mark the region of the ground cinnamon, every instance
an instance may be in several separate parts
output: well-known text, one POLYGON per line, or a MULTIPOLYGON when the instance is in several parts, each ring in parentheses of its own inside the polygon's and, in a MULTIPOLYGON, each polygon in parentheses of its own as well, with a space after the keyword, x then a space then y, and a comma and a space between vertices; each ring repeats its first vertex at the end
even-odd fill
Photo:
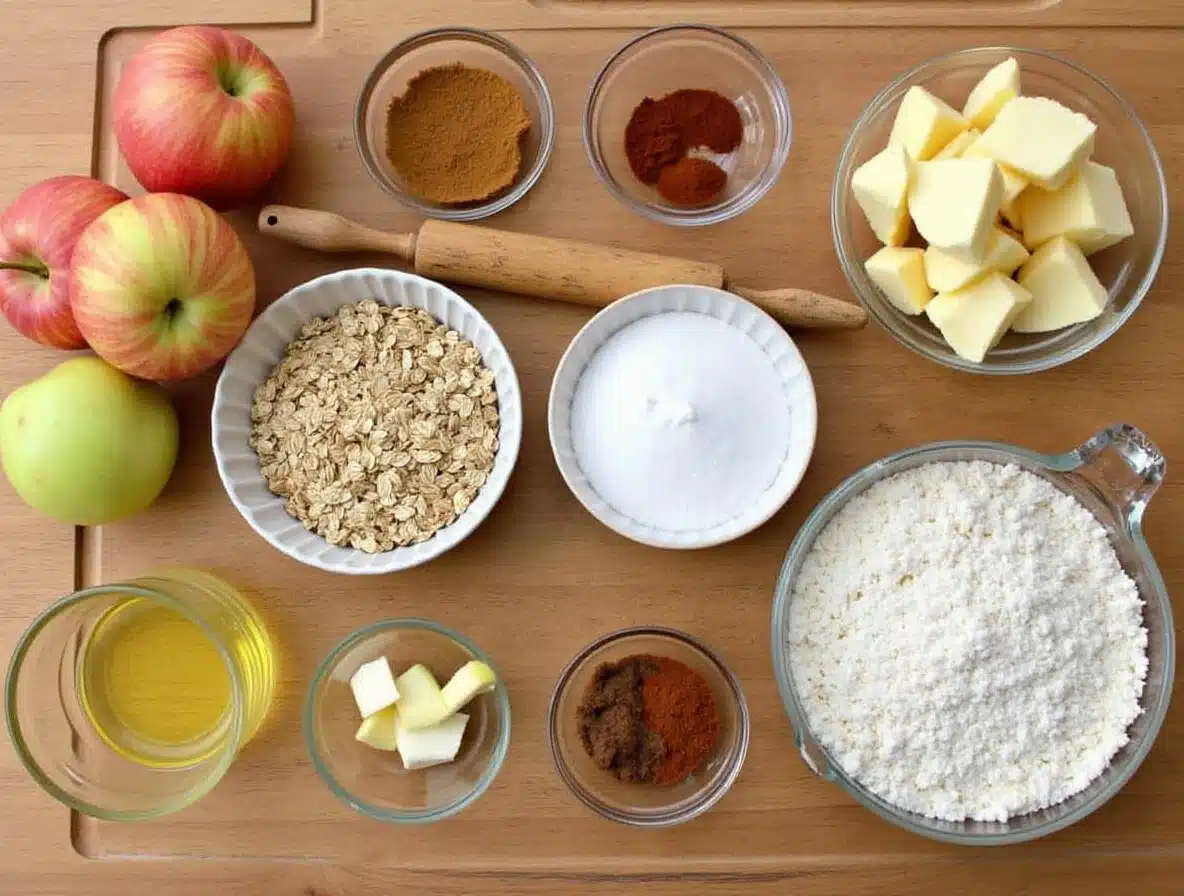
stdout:
POLYGON ((657 186, 659 193, 671 203, 682 206, 693 206, 705 204, 713 199, 726 185, 727 175, 721 168, 708 159, 688 156, 662 168, 658 178, 657 186))
POLYGON ((660 736, 665 747, 665 757, 654 772, 653 783, 661 785, 678 783, 694 772, 711 753, 719 736, 720 722, 717 705, 711 689, 700 675, 684 663, 668 658, 657 658, 655 671, 646 676, 643 688, 643 717, 646 728, 660 736))
POLYGON ((502 75, 456 63, 423 70, 410 80, 404 93, 393 100, 387 111, 385 152, 407 191, 421 200, 441 204, 458 204, 489 199, 509 187, 517 177, 522 164, 521 141, 532 125, 530 114, 520 94, 502 75))

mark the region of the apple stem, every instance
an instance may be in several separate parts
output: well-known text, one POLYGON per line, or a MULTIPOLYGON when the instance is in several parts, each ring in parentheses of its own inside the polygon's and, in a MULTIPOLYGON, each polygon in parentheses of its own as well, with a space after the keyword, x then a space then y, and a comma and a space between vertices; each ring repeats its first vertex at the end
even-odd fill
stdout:
POLYGON ((33 274, 44 279, 49 279, 50 275, 48 267, 43 264, 31 263, 0 262, 0 270, 13 270, 33 274))

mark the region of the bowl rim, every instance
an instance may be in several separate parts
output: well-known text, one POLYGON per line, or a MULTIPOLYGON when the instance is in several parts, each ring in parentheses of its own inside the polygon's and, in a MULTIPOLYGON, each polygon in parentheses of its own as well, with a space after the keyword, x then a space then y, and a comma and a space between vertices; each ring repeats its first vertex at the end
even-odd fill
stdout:
POLYGON ((1067 364, 1094 350, 1117 332, 1136 311, 1153 285, 1166 252, 1170 213, 1165 173, 1162 160, 1145 125, 1132 105, 1103 78, 1081 65, 1058 53, 1024 46, 1000 44, 967 47, 938 55, 918 63, 895 77, 862 108, 839 153, 832 179, 830 219, 834 249, 848 286, 874 320, 897 341, 927 359, 952 369, 984 375, 1015 375, 1041 372, 1067 364), (896 326, 896 315, 889 309, 881 310, 868 301, 860 283, 862 261, 849 241, 849 229, 842 226, 850 186, 841 179, 868 122, 911 80, 936 65, 980 54, 993 54, 1038 57, 1073 71, 1096 85, 1134 127, 1147 152, 1158 187, 1156 193, 1162 216, 1154 250, 1147 269, 1122 312, 1114 316, 1089 339, 1068 349, 1060 349, 1043 358, 1026 361, 990 361, 990 354, 982 364, 966 360, 951 352, 937 354, 896 326))
POLYGON ((1144 539, 1138 517, 1131 517, 1129 534, 1146 565, 1153 584, 1165 597, 1162 605, 1165 627, 1165 667, 1163 692, 1157 704, 1143 709, 1152 711, 1151 722, 1143 741, 1129 758, 1126 767, 1090 803, 1025 831, 974 833, 944 831, 912 822, 917 813, 896 807, 862 785, 831 757, 830 751, 814 737, 794 688, 784 637, 792 595, 791 570, 805 556, 823 530, 822 519, 832 519, 853 497, 896 473, 907 462, 943 462, 943 454, 950 451, 971 451, 1000 454, 1001 459, 987 462, 1005 463, 1018 457, 1053 472, 1066 473, 1080 466, 1077 448, 1060 454, 1047 454, 1006 442, 970 439, 934 441, 889 454, 864 465, 846 477, 817 503, 792 540, 778 573, 770 615, 770 647, 775 683, 800 756, 811 772, 830 784, 837 784, 858 803, 892 825, 932 840, 970 847, 1006 846, 1040 839, 1082 821, 1112 799, 1135 774, 1154 746, 1166 717, 1174 679, 1175 639, 1171 602, 1160 570, 1144 539), (821 755, 821 765, 811 752, 821 755))
MULTIPOLYGON (((447 286, 420 276, 392 269, 374 268, 351 268, 328 273, 296 285, 275 300, 257 316, 240 342, 227 359, 219 375, 210 412, 211 430, 210 438, 216 466, 223 489, 239 514, 258 535, 283 554, 302 563, 328 572, 355 575, 381 575, 408 570, 432 561, 458 546, 482 524, 503 496, 515 469, 521 447, 523 423, 521 389, 511 356, 495 329, 476 308, 447 286), (479 494, 490 494, 489 505, 482 510, 476 500, 452 523, 440 531, 455 528, 460 534, 454 544, 430 546, 435 537, 420 544, 429 545, 419 557, 407 558, 403 546, 369 556, 385 560, 363 567, 350 566, 318 556, 306 556, 303 551, 291 548, 276 537, 269 527, 259 522, 237 493, 236 478, 228 468, 228 459, 220 443, 226 438, 239 439, 239 435, 227 436, 221 417, 227 402, 228 380, 235 375, 234 359, 247 344, 255 327, 268 327, 269 318, 292 303, 294 296, 322 288, 325 284, 355 277, 370 277, 441 290, 447 302, 457 306, 490 335, 492 347, 499 350, 505 361, 504 375, 494 377, 513 398, 511 422, 507 423, 503 408, 499 407, 499 445, 494 461, 495 469, 500 455, 505 450, 507 459, 505 476, 496 478, 491 474, 479 494)), ((262 473, 256 469, 250 475, 262 481, 262 473)), ((356 556, 361 552, 354 548, 342 547, 356 556)))
POLYGON ((701 227, 730 220, 755 206, 776 184, 787 160, 792 143, 793 131, 792 105, 784 82, 770 60, 745 38, 717 26, 693 23, 674 23, 650 29, 629 39, 611 54, 594 76, 585 99, 582 118, 582 138, 586 156, 597 178, 612 196, 632 211, 645 218, 674 226, 701 227), (775 144, 767 166, 747 192, 715 207, 686 209, 661 209, 651 204, 639 201, 624 192, 609 172, 601 157, 592 125, 593 114, 602 95, 606 76, 628 52, 645 42, 668 35, 674 32, 695 32, 712 35, 732 44, 748 57, 760 72, 764 84, 772 96, 775 144))
POLYGON ((494 32, 469 26, 443 26, 418 32, 400 41, 380 57, 362 83, 355 101, 353 120, 354 144, 364 168, 384 192, 404 205, 430 218, 459 222, 480 220, 505 210, 517 202, 539 181, 552 155, 556 137, 555 115, 553 101, 544 76, 533 60, 514 43, 494 32), (380 80, 404 55, 419 48, 444 41, 457 41, 478 43, 498 51, 522 72, 538 94, 540 120, 531 124, 539 130, 539 146, 534 161, 521 178, 503 193, 483 202, 457 207, 426 202, 401 189, 387 178, 366 136, 366 115, 380 80))
POLYGON ((740 680, 719 654, 701 639, 675 628, 655 625, 637 625, 623 628, 601 635, 581 648, 565 665, 557 679, 548 702, 547 713, 547 743, 555 770, 573 795, 587 807, 606 819, 634 827, 651 828, 670 827, 690 820, 701 815, 717 804, 730 789, 744 765, 751 736, 751 720, 746 698, 740 680), (611 644, 636 636, 648 636, 675 641, 699 654, 719 671, 735 701, 738 720, 734 753, 731 765, 715 785, 699 794, 691 804, 678 811, 642 818, 630 812, 603 805, 581 786, 569 769, 558 743, 559 703, 574 675, 593 655, 611 644))
POLYGON ((436 822, 457 814, 484 794, 498 774, 508 754, 511 732, 511 707, 504 681, 490 657, 465 635, 444 625, 420 617, 401 617, 375 621, 352 631, 337 643, 317 665, 306 691, 301 726, 306 749, 317 774, 335 796, 355 811, 380 821, 401 824, 420 824, 436 822), (492 694, 501 730, 488 764, 470 791, 460 798, 438 809, 401 811, 386 809, 367 802, 340 784, 330 770, 316 745, 315 726, 317 697, 340 658, 353 648, 374 636, 388 631, 409 629, 430 632, 449 639, 461 646, 477 660, 494 669, 498 681, 492 694))
MULTIPOLYGON (((644 289, 621 298, 602 309, 581 328, 569 343, 555 368, 547 402, 548 435, 554 460, 568 489, 596 520, 619 535, 651 547, 680 550, 695 550, 718 546, 749 534, 765 524, 785 506, 796 491, 809 468, 817 442, 818 403, 815 386, 808 366, 792 337, 762 309, 729 291, 693 284, 671 284, 644 289), (642 318, 680 310, 695 313, 706 313, 690 307, 666 308, 662 306, 666 293, 674 290, 690 290, 700 292, 712 302, 727 305, 729 316, 707 315, 754 338, 735 324, 735 311, 749 309, 763 330, 779 341, 784 339, 785 356, 796 360, 806 381, 808 401, 790 405, 795 414, 808 411, 809 436, 800 455, 800 469, 785 484, 783 495, 759 512, 736 517, 706 529, 679 531, 663 530, 634 520, 609 506, 587 482, 575 459, 566 457, 556 433, 571 431, 559 429, 560 387, 569 376, 575 389, 595 351, 573 376, 570 372, 577 363, 575 355, 592 336, 593 329, 605 321, 629 317, 635 305, 646 312, 615 327, 597 349, 623 329, 642 318)), ((792 459, 788 450, 782 468, 792 459)), ((764 354, 774 360, 762 346, 758 346, 764 354)))

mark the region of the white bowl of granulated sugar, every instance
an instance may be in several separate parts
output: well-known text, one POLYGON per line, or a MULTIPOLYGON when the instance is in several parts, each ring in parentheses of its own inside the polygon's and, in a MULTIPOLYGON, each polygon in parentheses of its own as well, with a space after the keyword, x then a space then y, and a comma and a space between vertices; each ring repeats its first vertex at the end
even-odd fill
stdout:
POLYGON ((817 407, 812 379, 792 339, 774 320, 752 304, 728 292, 707 287, 674 285, 648 289, 620 299, 596 315, 575 337, 558 365, 550 393, 548 422, 555 460, 570 490, 595 518, 621 535, 649 546, 678 549, 704 548, 733 540, 762 525, 783 506, 799 484, 811 458, 817 429, 817 407))
POLYGON ((333 573, 380 574, 412 568, 449 551, 476 529, 503 493, 517 459, 523 429, 519 383, 507 351, 489 323, 463 298, 440 284, 400 271, 366 268, 332 273, 295 287, 264 310, 229 357, 217 384, 212 414, 213 448, 220 478, 232 502, 250 526, 278 550, 299 561, 333 573))

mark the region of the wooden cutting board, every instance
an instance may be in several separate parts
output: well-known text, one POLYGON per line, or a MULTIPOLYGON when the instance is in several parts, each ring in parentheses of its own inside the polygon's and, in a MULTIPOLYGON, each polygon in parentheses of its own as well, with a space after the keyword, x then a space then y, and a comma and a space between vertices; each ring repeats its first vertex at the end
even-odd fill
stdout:
MULTIPOLYGON (((77 532, 43 521, 0 488, 9 598, 0 605, 0 646, 6 653, 44 603, 80 584, 119 580, 171 559, 217 567, 251 594, 271 619, 283 650, 283 683, 270 726, 211 796, 190 810, 156 823, 112 825, 72 815, 33 787, 6 740, 0 750, 0 894, 127 893, 172 886, 174 893, 375 894, 395 891, 500 894, 610 891, 859 894, 926 892, 943 886, 964 893, 1180 893, 1184 876, 1184 711, 1172 711, 1154 752, 1126 789, 1091 819, 1041 843, 976 852, 932 843, 892 828, 807 772, 796 756, 772 678, 767 635, 772 586, 785 549, 812 506, 843 478, 876 457, 937 438, 992 438, 1050 451, 1072 447, 1109 422, 1125 420, 1145 428, 1169 456, 1169 478, 1148 513, 1149 539, 1171 590, 1184 587, 1184 493, 1172 465, 1184 456, 1184 422, 1181 418, 1184 257, 1176 240, 1170 247, 1154 292, 1122 333, 1087 358, 1048 374, 994 381, 945 371, 907 352, 879 330, 797 337, 815 378, 820 404, 819 444, 807 477, 789 506, 758 532, 730 546, 673 555, 626 542, 596 524, 566 490, 550 458, 544 404, 554 365, 589 311, 466 290, 498 330, 516 362, 524 394, 526 438, 510 488, 488 521, 460 548, 428 567, 376 580, 335 577, 300 566, 268 548, 233 511, 218 482, 207 441, 212 374, 178 388, 185 443, 179 468, 159 505, 128 524, 77 532), (299 734, 299 707, 314 664, 339 638, 360 624, 396 615, 422 615, 465 630, 496 658, 511 690, 514 734, 509 760, 488 795, 458 817, 428 828, 393 828, 359 817, 332 798, 311 769, 299 734), (553 773, 545 746, 542 714, 563 662, 595 634, 636 622, 674 625, 708 639, 738 671, 753 711, 753 747, 736 787, 709 815, 678 829, 644 833, 605 823, 579 806, 553 773)), ((500 30, 536 60, 554 93, 557 147, 543 179, 526 199, 492 224, 713 260, 753 287, 792 283, 846 295, 825 224, 833 159, 860 107, 895 73, 933 54, 965 46, 1012 42, 1063 52, 1098 72, 1136 105, 1165 160, 1174 214, 1184 212, 1184 99, 1178 88, 1184 21, 1182 0, 731 0, 206 0, 203 20, 234 24, 271 54, 290 80, 298 105, 299 131, 291 162, 269 198, 332 209, 377 226, 401 230, 419 223, 372 185, 355 154, 350 123, 355 92, 373 61, 396 40, 425 27, 461 23, 500 30), (781 182, 754 210, 724 225, 691 233, 646 222, 618 206, 596 182, 579 143, 582 105, 591 77, 612 50, 640 29, 674 21, 702 21, 736 29, 769 55, 788 85, 796 136, 781 182)), ((8 57, 0 86, 0 205, 37 178, 87 170, 128 190, 135 188, 111 140, 107 102, 123 62, 157 27, 186 22, 190 5, 177 0, 4 0, 0 16, 8 57)), ((255 258, 262 303, 317 273, 383 258, 324 258, 257 237, 249 209, 235 219, 255 258)), ((0 383, 5 393, 60 360, 0 326, 0 383)))

